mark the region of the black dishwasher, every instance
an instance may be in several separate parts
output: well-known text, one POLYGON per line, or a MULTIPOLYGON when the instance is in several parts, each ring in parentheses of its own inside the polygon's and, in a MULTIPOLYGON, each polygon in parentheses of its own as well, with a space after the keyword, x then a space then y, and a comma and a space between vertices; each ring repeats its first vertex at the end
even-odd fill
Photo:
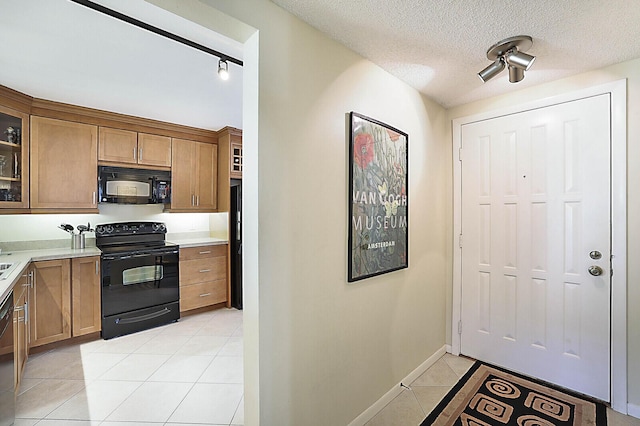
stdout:
POLYGON ((15 420, 14 366, 14 360, 13 345, 14 339, 13 314, 14 310, 13 295, 12 291, 0 305, 0 341, 4 347, 6 345, 11 349, 10 352, 0 356, 0 426, 4 426, 13 425, 15 420))

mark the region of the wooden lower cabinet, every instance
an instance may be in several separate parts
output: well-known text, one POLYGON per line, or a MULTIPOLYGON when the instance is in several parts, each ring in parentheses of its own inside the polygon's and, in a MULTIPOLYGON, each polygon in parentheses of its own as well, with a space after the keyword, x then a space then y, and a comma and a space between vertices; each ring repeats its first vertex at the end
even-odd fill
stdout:
POLYGON ((75 258, 71 260, 72 326, 72 336, 74 337, 100 331, 101 327, 100 274, 100 256, 87 257, 75 258))
POLYGON ((15 322, 14 335, 15 345, 14 349, 15 353, 14 359, 15 365, 15 388, 17 393, 20 387, 22 375, 24 371, 28 357, 29 345, 29 321, 28 317, 30 286, 28 278, 26 274, 21 280, 20 284, 14 288, 14 294, 21 293, 14 301, 15 311, 15 322))
POLYGON ((180 308, 181 312, 225 302, 228 300, 227 287, 228 272, 227 267, 227 244, 221 245, 180 248, 180 308))
POLYGON ((33 290, 32 294, 30 318, 31 325, 30 329, 31 335, 30 348, 66 339, 71 337, 70 259, 56 260, 33 262, 31 267, 34 274, 33 290))
POLYGON ((33 262, 31 267, 33 272, 33 288, 30 317, 31 326, 30 347, 38 346, 86 334, 100 331, 101 327, 100 280, 100 257, 96 256, 67 259, 33 262))
POLYGON ((0 341, 0 356, 9 356, 13 348, 14 368, 14 386, 17 395, 20 385, 22 376, 26 363, 28 355, 28 339, 29 333, 27 316, 29 300, 29 280, 26 273, 13 288, 14 298, 13 327, 13 333, 6 333, 0 341))

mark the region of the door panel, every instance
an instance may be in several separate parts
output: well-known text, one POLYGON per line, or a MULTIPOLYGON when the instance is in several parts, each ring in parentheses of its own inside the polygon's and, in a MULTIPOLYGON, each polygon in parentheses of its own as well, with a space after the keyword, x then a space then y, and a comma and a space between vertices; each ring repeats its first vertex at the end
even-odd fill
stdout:
POLYGON ((462 127, 462 321, 461 352, 467 355, 609 401, 610 293, 610 147, 609 94, 469 124, 462 127), (590 266, 599 266, 604 274, 595 277, 588 272, 590 266), (588 254, 596 249, 603 255, 593 260, 588 254))

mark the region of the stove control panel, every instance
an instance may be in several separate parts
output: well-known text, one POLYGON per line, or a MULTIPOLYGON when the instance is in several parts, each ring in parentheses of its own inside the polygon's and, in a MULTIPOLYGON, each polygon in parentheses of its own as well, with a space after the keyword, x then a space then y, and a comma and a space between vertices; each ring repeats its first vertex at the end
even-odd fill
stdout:
POLYGON ((124 223, 101 224, 96 226, 95 231, 98 236, 119 235, 148 234, 162 234, 166 233, 166 225, 161 222, 126 222, 124 223))

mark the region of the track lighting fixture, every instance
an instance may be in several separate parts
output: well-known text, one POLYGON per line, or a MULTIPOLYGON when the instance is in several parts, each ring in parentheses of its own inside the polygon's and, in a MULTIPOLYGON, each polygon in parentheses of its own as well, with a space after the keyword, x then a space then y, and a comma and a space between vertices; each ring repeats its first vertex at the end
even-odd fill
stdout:
POLYGON ((234 57, 202 45, 175 34, 128 16, 89 0, 71 0, 72 2, 83 6, 98 12, 127 23, 139 28, 182 44, 208 54, 219 58, 218 69, 218 75, 223 80, 228 80, 229 76, 228 63, 230 62, 239 66, 243 66, 243 61, 234 57))
POLYGON ((484 82, 485 82, 492 78, 504 70, 505 64, 502 58, 498 58, 498 59, 487 67, 478 73, 479 78, 484 82))
POLYGON ((510 83, 516 83, 520 81, 524 78, 524 70, 520 68, 515 66, 509 65, 508 69, 509 73, 509 79, 510 83))
POLYGON ((532 38, 528 36, 521 35, 505 39, 495 44, 488 49, 486 57, 494 62, 477 74, 484 83, 498 74, 508 65, 509 75, 509 82, 514 83, 521 81, 524 77, 524 71, 529 70, 536 58, 523 52, 527 50, 533 45, 532 38))
POLYGON ((220 59, 218 65, 218 74, 221 79, 225 81, 229 79, 228 64, 226 60, 222 59, 220 59))

